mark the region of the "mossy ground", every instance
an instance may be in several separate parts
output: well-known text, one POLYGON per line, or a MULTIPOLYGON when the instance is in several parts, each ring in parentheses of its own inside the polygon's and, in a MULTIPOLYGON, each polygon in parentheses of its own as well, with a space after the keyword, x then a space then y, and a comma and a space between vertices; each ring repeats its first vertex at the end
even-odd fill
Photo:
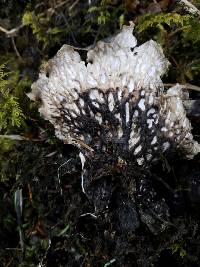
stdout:
MULTIPOLYGON (((89 215, 80 216, 94 209, 81 190, 80 179, 81 168, 78 153, 72 146, 65 145, 55 138, 52 126, 41 118, 37 111, 37 104, 33 104, 26 95, 30 90, 30 85, 37 77, 40 66, 53 56, 62 45, 66 43, 78 47, 86 47, 95 43, 99 40, 110 36, 131 20, 136 24, 134 32, 141 43, 151 38, 159 42, 171 64, 168 75, 164 79, 164 83, 189 83, 199 86, 200 64, 200 25, 198 15, 192 15, 182 7, 169 0, 155 1, 131 1, 127 0, 79 1, 21 1, 0 1, 0 25, 4 30, 16 29, 15 35, 0 31, 0 63, 2 71, 0 75, 0 127, 1 135, 12 135, 12 139, 23 137, 21 141, 0 138, 0 266, 37 266, 42 261, 45 266, 170 266, 199 266, 200 258, 200 192, 200 173, 199 156, 190 162, 178 159, 174 162, 162 161, 161 165, 153 167, 154 185, 165 198, 170 208, 171 216, 171 225, 162 234, 154 235, 142 224, 136 232, 127 234, 121 231, 117 220, 110 223, 100 219, 96 220, 89 215), (23 201, 22 210, 19 201, 23 201)), ((196 140, 200 140, 199 118, 192 118, 193 131, 196 140)), ((200 98, 200 94, 192 92, 191 98, 200 98)), ((200 9, 200 2, 197 0, 192 2, 200 9)), ((120 215, 121 208, 117 207, 120 215)), ((81 56, 85 57, 84 51, 81 56)))

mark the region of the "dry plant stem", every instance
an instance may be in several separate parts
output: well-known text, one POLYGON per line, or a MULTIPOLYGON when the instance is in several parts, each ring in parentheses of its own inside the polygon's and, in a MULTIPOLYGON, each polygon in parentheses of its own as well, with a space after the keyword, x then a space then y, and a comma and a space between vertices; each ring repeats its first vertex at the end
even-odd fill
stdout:
MULTIPOLYGON (((52 16, 56 11, 56 9, 63 7, 65 4, 69 3, 69 0, 65 0, 67 1, 64 1, 60 3, 59 4, 54 6, 55 7, 51 7, 47 9, 47 12, 50 12, 52 16)), ((73 3, 76 4, 76 3, 77 2, 73 3)), ((68 7, 69 9, 71 8, 69 7, 68 7)))
POLYGON ((0 26, 0 31, 1 31, 7 34, 9 32, 7 30, 0 26))
POLYGON ((33 138, 29 138, 19 135, 8 135, 4 134, 6 135, 0 135, 0 138, 5 138, 16 141, 25 141, 23 140, 28 141, 30 141, 39 142, 44 140, 33 138))
POLYGON ((5 265, 5 267, 9 267, 13 261, 15 259, 12 257, 9 262, 5 265))
POLYGON ((17 27, 10 30, 8 30, 4 28, 1 26, 0 27, 0 31, 5 33, 8 38, 9 38, 17 36, 18 33, 20 29, 24 27, 25 26, 21 25, 17 27))
POLYGON ((0 138, 7 138, 8 139, 17 141, 26 140, 26 138, 22 136, 18 135, 0 135, 0 138))
POLYGON ((189 12, 192 13, 193 13, 192 10, 200 16, 200 12, 196 6, 195 6, 190 2, 186 0, 180 0, 179 4, 180 3, 184 5, 189 8, 189 12))
POLYGON ((93 45, 85 48, 77 47, 70 45, 67 46, 70 47, 74 49, 75 50, 89 51, 91 48, 92 46, 93 48, 93 45))
POLYGON ((23 59, 20 54, 16 46, 15 41, 13 35, 11 38, 13 47, 18 58, 22 61, 23 61, 23 59))
POLYGON ((69 3, 69 0, 65 0, 67 1, 64 1, 54 6, 56 7, 53 8, 59 8, 66 4, 67 3, 69 3))
POLYGON ((1 25, 0 27, 0 31, 5 33, 8 38, 11 38, 12 44, 16 54, 18 58, 22 61, 23 61, 23 60, 16 46, 14 38, 15 37, 17 36, 19 31, 23 26, 24 25, 21 25, 17 27, 10 30, 8 30, 4 28, 1 25))
MULTIPOLYGON (((184 89, 192 90, 200 92, 200 87, 190 84, 185 84, 180 86, 184 89)), ((167 87, 171 87, 177 85, 175 84, 169 83, 165 83, 164 86, 167 87)))
POLYGON ((76 0, 69 8, 70 12, 72 10, 79 1, 80 0, 76 0))

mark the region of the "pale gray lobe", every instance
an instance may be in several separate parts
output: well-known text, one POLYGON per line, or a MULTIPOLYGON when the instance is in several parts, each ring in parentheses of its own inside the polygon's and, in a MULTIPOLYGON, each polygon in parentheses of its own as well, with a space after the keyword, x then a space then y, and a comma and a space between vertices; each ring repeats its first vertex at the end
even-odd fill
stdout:
POLYGON ((163 53, 161 46, 151 40, 139 46, 136 39, 132 34, 133 26, 124 26, 120 33, 111 38, 109 42, 99 41, 94 48, 88 51, 87 58, 87 63, 82 60, 78 52, 68 45, 64 45, 53 59, 49 61, 45 69, 40 72, 38 80, 32 86, 32 91, 29 95, 33 100, 40 99, 42 104, 39 110, 43 117, 51 122, 54 126, 57 137, 66 143, 70 143, 79 146, 85 161, 88 157, 91 161, 95 155, 105 155, 124 158, 124 160, 131 160, 140 166, 145 165, 149 166, 151 162, 159 157, 159 153, 170 151, 170 149, 176 150, 181 153, 187 158, 191 158, 200 152, 200 145, 193 139, 190 122, 186 116, 186 112, 182 102, 186 97, 180 85, 174 86, 165 92, 161 77, 167 70, 169 64, 163 53))

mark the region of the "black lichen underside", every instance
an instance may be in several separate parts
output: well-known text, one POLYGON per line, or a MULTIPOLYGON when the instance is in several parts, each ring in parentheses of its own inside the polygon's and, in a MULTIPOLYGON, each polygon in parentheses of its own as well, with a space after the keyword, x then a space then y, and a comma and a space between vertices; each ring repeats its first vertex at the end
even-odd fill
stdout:
POLYGON ((116 88, 115 90, 110 89, 105 92, 96 88, 81 93, 75 103, 77 112, 66 108, 66 103, 64 98, 60 103, 60 111, 56 123, 62 123, 66 125, 65 129, 73 138, 73 142, 77 143, 84 155, 94 161, 100 161, 104 158, 107 162, 117 163, 121 160, 144 167, 149 166, 151 162, 156 160, 164 152, 170 153, 173 149, 173 141, 166 137, 161 129, 165 129, 164 120, 159 114, 160 104, 156 105, 149 104, 150 93, 143 90, 134 91, 129 94, 127 87, 123 90, 116 88))

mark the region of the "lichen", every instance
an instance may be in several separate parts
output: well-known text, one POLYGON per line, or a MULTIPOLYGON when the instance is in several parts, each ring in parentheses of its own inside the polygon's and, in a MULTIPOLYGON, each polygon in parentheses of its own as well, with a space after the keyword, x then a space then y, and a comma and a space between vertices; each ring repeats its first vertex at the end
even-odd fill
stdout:
POLYGON ((32 86, 33 91, 29 96, 33 99, 41 98, 42 102, 40 113, 54 125, 57 137, 67 143, 72 143, 79 147, 85 156, 91 159, 97 154, 100 160, 102 154, 109 156, 111 153, 115 163, 120 155, 125 161, 131 161, 138 165, 148 166, 159 158, 159 154, 164 152, 169 154, 175 151, 182 153, 187 158, 191 158, 200 151, 200 145, 193 140, 190 123, 187 117, 182 101, 185 97, 179 84, 165 92, 161 77, 167 71, 169 64, 163 53, 162 48, 155 42, 151 40, 137 47, 137 39, 132 35, 133 25, 123 27, 121 32, 105 41, 99 41, 93 49, 89 50, 86 63, 82 61, 80 55, 70 46, 64 45, 53 59, 49 61, 45 70, 41 71, 39 78, 32 86))

